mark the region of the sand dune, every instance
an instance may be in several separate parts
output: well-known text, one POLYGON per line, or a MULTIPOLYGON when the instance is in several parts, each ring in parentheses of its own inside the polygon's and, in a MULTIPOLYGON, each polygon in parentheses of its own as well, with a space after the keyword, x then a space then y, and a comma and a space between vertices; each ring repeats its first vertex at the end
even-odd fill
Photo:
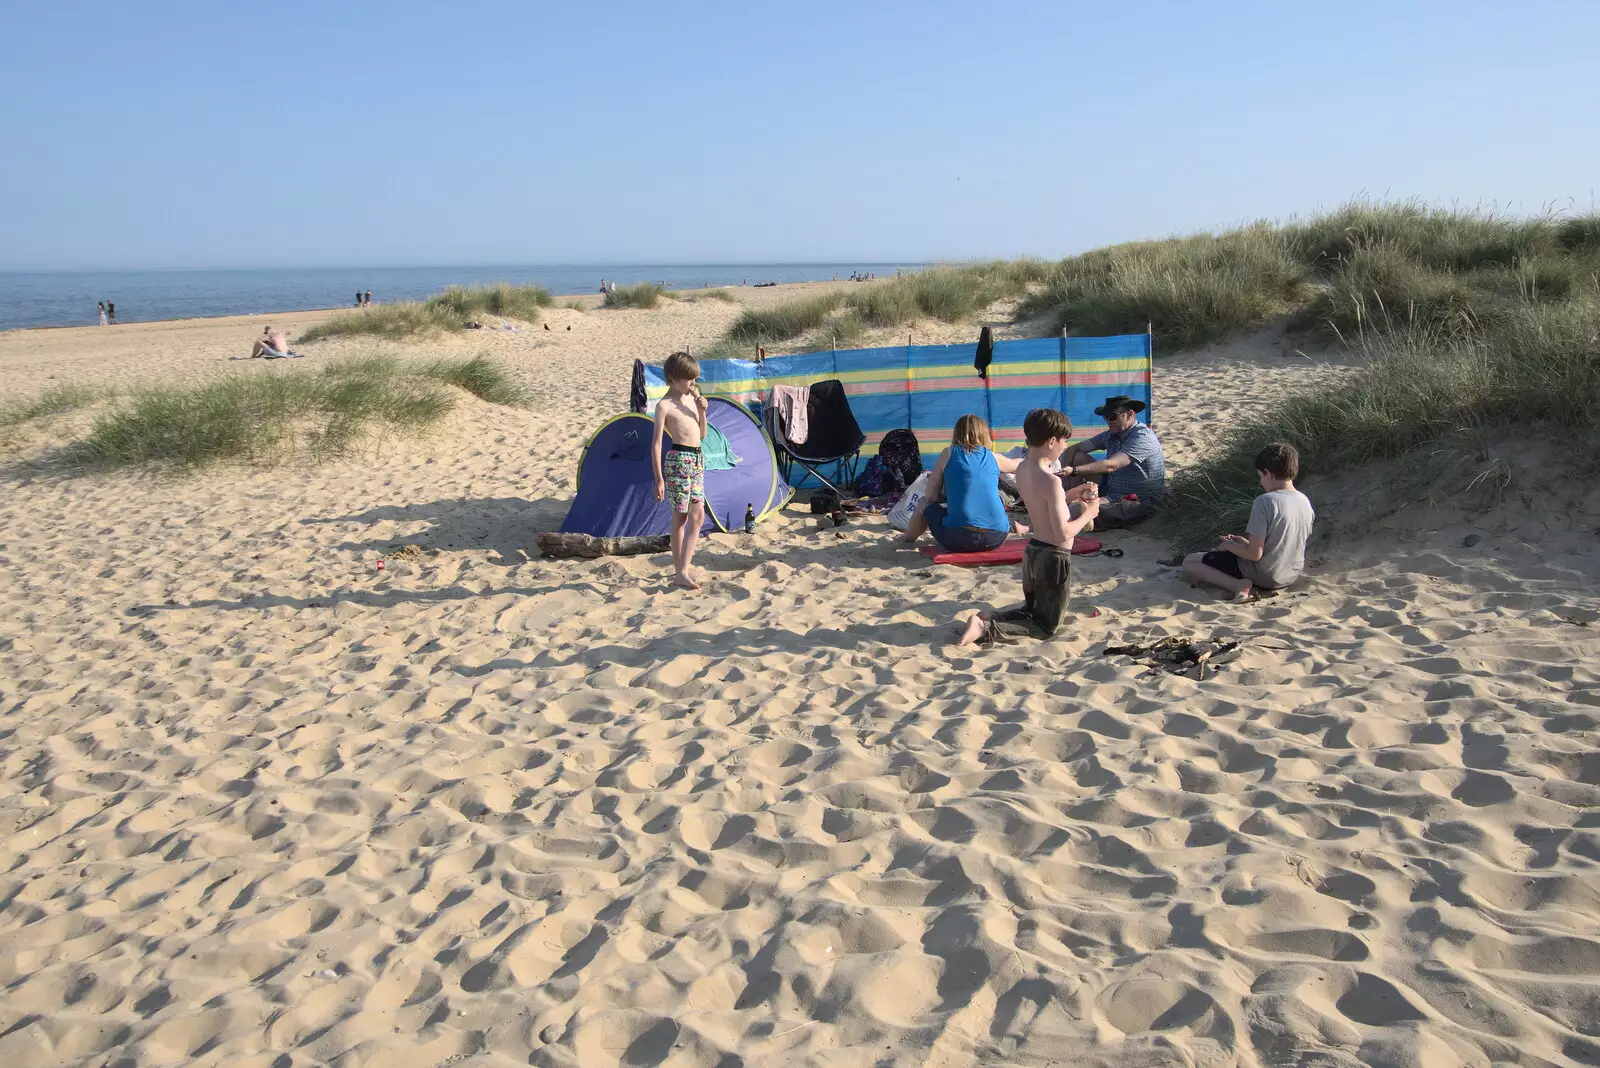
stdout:
MULTIPOLYGON (((1144 535, 1109 535, 1127 556, 1081 560, 1075 632, 1052 643, 972 654, 944 644, 958 609, 1016 599, 1015 573, 937 568, 886 545, 878 521, 825 532, 797 511, 744 536, 707 539, 701 596, 667 592, 660 557, 561 563, 532 558, 533 533, 560 522, 587 431, 624 405, 629 362, 712 340, 739 310, 711 301, 647 312, 551 312, 554 331, 479 335, 418 346, 492 352, 519 367, 543 398, 531 413, 465 401, 446 431, 317 469, 225 470, 176 481, 134 475, 51 477, 11 468, 0 497, 0 1048, 12 1064, 429 1065, 1568 1065, 1600 1062, 1600 626, 1593 515, 1554 525, 1518 505, 1481 516, 1411 510, 1379 534, 1326 541, 1303 588, 1247 607, 1220 602, 1153 564, 1167 547, 1144 535), (1167 634, 1243 638, 1243 657, 1204 681, 1154 673, 1104 644, 1167 634)), ((225 373, 263 321, 280 317, 0 335, 0 394, 30 393, 49 378, 119 382, 225 373)), ((1235 414, 1284 386, 1340 370, 1252 342, 1160 363, 1156 421, 1174 463, 1191 462, 1235 414)), ((966 338, 975 328, 927 327, 927 340, 966 338)), ((306 365, 359 344, 312 345, 306 365)), ((1339 509, 1307 487, 1332 526, 1339 509)))

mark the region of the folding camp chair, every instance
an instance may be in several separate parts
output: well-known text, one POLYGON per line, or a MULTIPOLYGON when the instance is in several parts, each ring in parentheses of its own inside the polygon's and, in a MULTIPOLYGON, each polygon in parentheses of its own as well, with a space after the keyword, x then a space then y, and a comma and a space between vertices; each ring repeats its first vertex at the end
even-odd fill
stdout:
POLYGON ((835 479, 846 486, 855 481, 860 450, 866 439, 852 411, 842 383, 835 378, 810 385, 807 409, 807 439, 802 443, 794 443, 788 438, 786 421, 772 403, 765 406, 766 427, 779 455, 786 481, 794 484, 791 474, 793 465, 798 464, 835 493, 841 493, 840 487, 822 475, 817 468, 836 463, 835 479))

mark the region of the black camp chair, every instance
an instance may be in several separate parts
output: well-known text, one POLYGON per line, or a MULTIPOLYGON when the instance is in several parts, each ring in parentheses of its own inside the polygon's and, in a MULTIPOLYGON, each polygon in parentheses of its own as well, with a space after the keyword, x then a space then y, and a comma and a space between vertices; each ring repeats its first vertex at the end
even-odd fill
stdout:
POLYGON ((836 379, 813 383, 809 390, 807 439, 802 443, 792 443, 788 437, 786 422, 773 405, 766 406, 766 428, 778 452, 785 480, 793 483, 791 476, 793 465, 798 464, 835 493, 841 493, 840 487, 822 475, 817 468, 830 464, 838 464, 834 477, 846 486, 854 483, 860 451, 866 439, 852 411, 842 383, 836 379))

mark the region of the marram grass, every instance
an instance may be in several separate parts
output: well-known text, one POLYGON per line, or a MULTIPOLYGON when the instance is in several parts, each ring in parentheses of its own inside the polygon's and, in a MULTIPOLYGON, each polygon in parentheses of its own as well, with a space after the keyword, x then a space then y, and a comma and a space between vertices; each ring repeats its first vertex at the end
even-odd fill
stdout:
POLYGON ((520 286, 498 283, 471 287, 453 286, 421 302, 400 302, 345 312, 306 330, 296 339, 297 343, 307 343, 324 338, 362 335, 394 340, 423 335, 463 330, 467 323, 484 316, 496 316, 530 322, 540 322, 542 311, 555 303, 549 291, 539 286, 520 286))
POLYGON ((272 464, 300 455, 316 461, 336 457, 384 435, 422 432, 437 424, 457 402, 448 386, 458 387, 492 403, 526 406, 529 393, 498 364, 485 357, 412 363, 382 355, 338 360, 313 373, 277 368, 230 376, 192 386, 149 386, 135 390, 95 419, 86 436, 68 453, 79 461, 108 468, 150 464, 193 469, 226 462, 272 464))
POLYGON ((652 309, 658 306, 666 291, 664 287, 656 283, 642 282, 633 285, 616 287, 605 295, 602 306, 608 308, 652 309))

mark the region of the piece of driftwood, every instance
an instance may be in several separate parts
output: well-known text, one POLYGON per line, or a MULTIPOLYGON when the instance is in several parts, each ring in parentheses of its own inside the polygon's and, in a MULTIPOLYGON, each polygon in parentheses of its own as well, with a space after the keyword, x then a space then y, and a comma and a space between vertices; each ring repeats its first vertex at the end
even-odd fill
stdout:
POLYGON ((1213 674, 1217 667, 1237 659, 1242 653, 1241 642, 1236 640, 1195 640, 1177 637, 1165 637, 1152 642, 1106 647, 1104 655, 1126 655, 1139 660, 1150 668, 1150 674, 1173 673, 1197 679, 1204 679, 1209 671, 1213 674))
POLYGON ((541 532, 537 536, 537 545, 543 555, 552 558, 574 558, 593 559, 605 556, 628 556, 666 552, 670 550, 670 535, 635 537, 599 537, 578 533, 541 532))

